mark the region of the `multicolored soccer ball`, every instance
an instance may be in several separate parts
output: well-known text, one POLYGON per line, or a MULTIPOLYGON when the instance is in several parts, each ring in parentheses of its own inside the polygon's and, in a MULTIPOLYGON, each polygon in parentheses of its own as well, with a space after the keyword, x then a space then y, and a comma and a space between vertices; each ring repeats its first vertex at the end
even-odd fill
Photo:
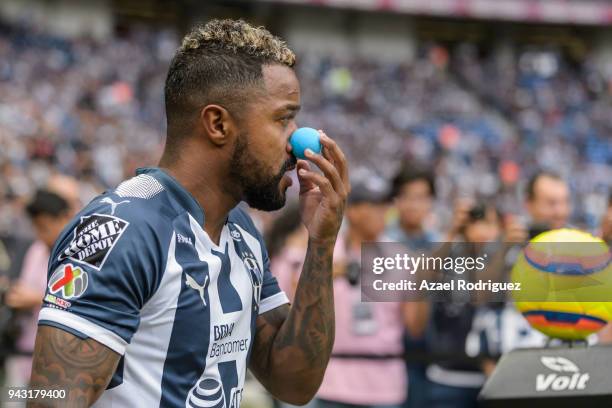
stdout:
POLYGON ((512 270, 512 281, 521 283, 521 291, 512 291, 517 308, 534 328, 552 338, 558 338, 566 340, 581 340, 603 328, 612 318, 612 266, 610 250, 604 241, 588 233, 574 229, 564 228, 545 232, 532 239, 521 252, 512 270))

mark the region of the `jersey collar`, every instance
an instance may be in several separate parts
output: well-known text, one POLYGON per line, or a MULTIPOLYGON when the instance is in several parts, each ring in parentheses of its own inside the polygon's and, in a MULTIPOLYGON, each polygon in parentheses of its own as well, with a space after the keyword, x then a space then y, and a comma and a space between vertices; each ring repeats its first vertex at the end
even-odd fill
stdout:
POLYGON ((175 179, 165 171, 156 167, 145 167, 136 169, 136 174, 146 174, 153 177, 158 180, 180 205, 187 210, 190 215, 197 221, 199 225, 204 225, 204 211, 192 194, 186 189, 175 179))

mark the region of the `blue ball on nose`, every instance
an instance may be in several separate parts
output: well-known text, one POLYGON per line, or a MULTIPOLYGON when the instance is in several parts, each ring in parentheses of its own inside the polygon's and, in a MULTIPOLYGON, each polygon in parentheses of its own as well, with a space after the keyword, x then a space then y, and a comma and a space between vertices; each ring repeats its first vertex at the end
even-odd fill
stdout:
POLYGON ((306 127, 302 127, 293 132, 289 141, 292 147, 292 154, 299 159, 306 159, 305 152, 306 149, 310 149, 315 153, 320 154, 322 149, 321 145, 319 132, 312 128, 306 127))

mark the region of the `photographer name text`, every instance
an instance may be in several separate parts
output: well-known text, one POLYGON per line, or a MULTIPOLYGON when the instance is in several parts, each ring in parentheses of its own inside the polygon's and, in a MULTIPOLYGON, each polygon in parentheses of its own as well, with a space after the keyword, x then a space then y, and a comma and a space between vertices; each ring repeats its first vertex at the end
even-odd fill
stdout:
POLYGON ((399 291, 422 292, 461 291, 487 291, 495 293, 505 291, 521 291, 521 283, 513 282, 494 282, 490 280, 482 280, 470 281, 463 279, 458 279, 445 282, 423 280, 417 283, 417 282, 404 279, 393 282, 387 282, 380 279, 373 281, 373 288, 377 291, 399 291))

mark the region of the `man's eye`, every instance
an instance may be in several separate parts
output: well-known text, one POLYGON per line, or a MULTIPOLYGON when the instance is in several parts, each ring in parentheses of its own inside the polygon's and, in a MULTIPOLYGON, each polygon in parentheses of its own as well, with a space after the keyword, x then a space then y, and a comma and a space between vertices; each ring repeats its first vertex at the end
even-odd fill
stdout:
POLYGON ((288 126, 288 125, 292 119, 291 117, 284 117, 286 118, 281 118, 280 120, 283 126, 288 126))

